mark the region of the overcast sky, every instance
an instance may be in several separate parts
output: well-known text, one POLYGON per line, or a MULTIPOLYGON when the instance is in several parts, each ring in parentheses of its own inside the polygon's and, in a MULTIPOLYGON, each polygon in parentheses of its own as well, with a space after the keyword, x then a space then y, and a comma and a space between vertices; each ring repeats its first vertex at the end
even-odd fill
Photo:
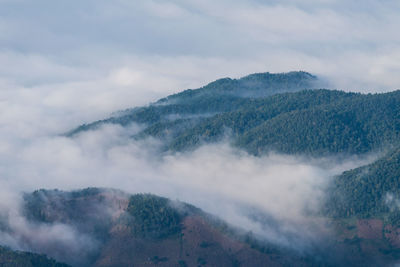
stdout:
POLYGON ((67 127, 77 123, 103 117, 116 110, 147 103, 167 94, 189 88, 196 88, 220 77, 240 77, 253 72, 284 72, 294 70, 304 70, 330 79, 335 87, 346 90, 385 91, 400 88, 400 36, 398 32, 400 24, 400 1, 358 0, 353 1, 335 0, 283 0, 279 1, 241 0, 134 0, 90 0, 84 1, 62 0, 0 0, 0 101, 16 108, 30 106, 34 109, 43 109, 62 115, 67 127))

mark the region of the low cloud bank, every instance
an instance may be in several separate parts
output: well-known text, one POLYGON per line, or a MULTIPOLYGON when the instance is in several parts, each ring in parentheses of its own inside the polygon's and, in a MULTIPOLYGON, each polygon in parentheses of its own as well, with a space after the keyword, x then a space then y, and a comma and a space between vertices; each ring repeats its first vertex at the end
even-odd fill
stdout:
POLYGON ((50 225, 37 225, 29 223, 23 216, 20 209, 21 200, 20 193, 33 191, 40 188, 50 189, 71 190, 89 187, 103 187, 121 189, 129 193, 148 192, 187 202, 218 216, 233 225, 252 232, 257 236, 275 244, 305 250, 313 246, 318 240, 320 234, 328 231, 322 218, 317 215, 324 196, 324 191, 334 175, 369 162, 373 157, 337 159, 333 158, 312 159, 271 153, 261 157, 256 157, 231 147, 228 143, 203 146, 192 152, 173 154, 158 154, 159 141, 155 140, 135 141, 129 137, 141 128, 134 125, 128 128, 112 125, 105 125, 98 130, 84 132, 73 138, 54 136, 25 141, 17 141, 8 144, 8 149, 0 153, 4 164, 0 170, 1 180, 1 203, 0 210, 3 220, 7 222, 1 229, 1 244, 19 249, 34 250, 60 258, 57 249, 68 247, 74 248, 70 255, 78 254, 85 250, 89 254, 97 247, 96 240, 90 236, 86 236, 71 226, 62 224, 50 225), (11 150, 19 151, 17 154, 7 152, 11 150))

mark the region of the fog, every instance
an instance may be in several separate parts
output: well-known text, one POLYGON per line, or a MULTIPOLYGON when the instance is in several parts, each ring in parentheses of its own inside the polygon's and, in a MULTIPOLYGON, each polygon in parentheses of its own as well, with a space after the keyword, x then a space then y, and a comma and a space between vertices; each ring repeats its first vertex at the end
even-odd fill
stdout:
POLYGON ((135 141, 129 137, 140 130, 140 126, 135 125, 125 128, 115 125, 104 125, 98 129, 81 133, 73 138, 56 135, 31 139, 8 139, 6 149, 3 142, 1 177, 1 212, 4 226, 0 239, 2 244, 13 248, 46 253, 59 259, 64 259, 59 252, 71 247, 69 255, 90 255, 96 248, 99 241, 71 225, 60 224, 50 225, 31 224, 23 215, 21 208, 22 201, 20 193, 33 191, 40 188, 50 189, 73 190, 89 187, 100 187, 120 189, 128 193, 151 193, 190 203, 224 220, 233 226, 249 231, 262 240, 303 252, 313 248, 320 242, 321 235, 328 235, 330 230, 317 213, 324 199, 324 190, 334 176, 344 171, 370 162, 375 156, 356 157, 341 159, 335 157, 314 159, 306 157, 297 157, 272 153, 259 157, 253 156, 230 146, 228 141, 217 144, 202 146, 194 151, 181 153, 159 153, 160 141, 150 138, 143 141, 135 141))

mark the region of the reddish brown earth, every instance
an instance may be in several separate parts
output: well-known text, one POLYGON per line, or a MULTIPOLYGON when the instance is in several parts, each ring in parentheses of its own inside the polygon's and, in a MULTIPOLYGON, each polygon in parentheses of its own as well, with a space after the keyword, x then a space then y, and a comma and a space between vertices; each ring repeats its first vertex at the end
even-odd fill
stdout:
POLYGON ((359 219, 352 222, 336 221, 336 234, 338 242, 335 247, 344 254, 348 260, 352 259, 359 266, 390 266, 398 262, 400 249, 400 228, 393 227, 392 225, 385 225, 383 221, 379 219, 359 219))
POLYGON ((262 252, 249 244, 258 245, 253 242, 244 242, 243 237, 233 236, 230 232, 220 229, 227 226, 215 222, 204 213, 199 210, 194 209, 182 217, 179 230, 163 238, 138 237, 135 233, 135 224, 129 220, 133 218, 128 211, 129 200, 130 196, 114 190, 98 191, 88 190, 86 194, 72 196, 61 193, 39 193, 38 198, 43 194, 45 200, 32 207, 37 217, 47 222, 54 222, 73 223, 82 233, 91 232, 101 243, 97 252, 90 254, 90 266, 176 266, 181 267, 192 266, 321 266, 319 262, 334 262, 333 266, 393 266, 400 257, 400 228, 385 224, 381 219, 346 219, 334 221, 332 225, 336 230, 324 246, 321 250, 316 249, 316 254, 301 256, 291 250, 274 247, 268 248, 262 252))
POLYGON ((113 228, 110 241, 105 245, 95 266, 283 266, 275 260, 278 255, 270 255, 264 254, 252 248, 248 245, 233 239, 223 234, 212 226, 199 216, 189 216, 184 219, 182 235, 160 240, 140 239, 132 236, 130 227, 117 226, 113 228))
POLYGON ((358 238, 370 239, 374 239, 378 240, 383 238, 383 221, 378 219, 361 219, 357 221, 358 238))

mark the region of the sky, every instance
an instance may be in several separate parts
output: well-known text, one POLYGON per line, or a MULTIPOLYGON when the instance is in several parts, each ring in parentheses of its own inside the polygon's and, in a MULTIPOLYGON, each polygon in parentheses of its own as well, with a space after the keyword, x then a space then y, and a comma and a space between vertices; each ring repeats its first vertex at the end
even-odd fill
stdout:
MULTIPOLYGON (((283 231, 302 233, 310 224, 298 223, 308 219, 301 214, 304 207, 317 206, 329 178, 345 170, 370 162, 373 157, 355 158, 340 162, 333 159, 319 159, 314 161, 274 154, 258 158, 237 151, 224 144, 201 148, 190 155, 169 155, 157 159, 149 148, 158 144, 137 143, 127 138, 132 131, 110 126, 70 139, 59 135, 83 123, 107 117, 113 112, 149 103, 167 95, 189 88, 197 88, 221 77, 238 78, 256 72, 285 72, 297 70, 307 71, 329 81, 332 87, 348 91, 382 92, 400 89, 400 37, 398 30, 400 23, 400 2, 393 0, 353 0, 301 0, 262 1, 258 0, 134 0, 89 0, 85 1, 63 0, 0 0, 0 216, 12 212, 17 193, 42 188, 76 189, 89 186, 115 187, 133 192, 150 192, 181 199, 242 225, 252 224, 236 211, 232 203, 239 202, 260 207, 288 227, 283 231), (187 179, 195 173, 194 179, 187 179)), ((272 239, 286 238, 281 231, 258 229, 272 239)), ((248 225, 248 229, 257 230, 258 225, 248 225)), ((286 239, 274 241, 291 243, 286 239)))
POLYGON ((82 122, 105 117, 113 111, 147 103, 174 92, 189 88, 197 88, 221 77, 241 77, 254 72, 285 72, 295 70, 303 70, 329 79, 335 89, 377 92, 399 89, 400 79, 400 37, 397 30, 400 23, 400 2, 393 0, 380 1, 308 0, 303 1, 289 0, 278 1, 240 0, 184 0, 163 1, 159 0, 94 0, 82 1, 60 0, 0 0, 0 101, 6 110, 30 108, 29 117, 34 112, 47 111, 61 116, 67 128, 82 122))

